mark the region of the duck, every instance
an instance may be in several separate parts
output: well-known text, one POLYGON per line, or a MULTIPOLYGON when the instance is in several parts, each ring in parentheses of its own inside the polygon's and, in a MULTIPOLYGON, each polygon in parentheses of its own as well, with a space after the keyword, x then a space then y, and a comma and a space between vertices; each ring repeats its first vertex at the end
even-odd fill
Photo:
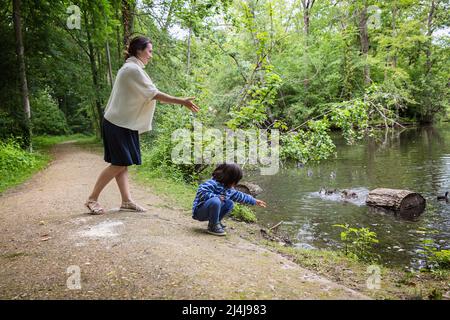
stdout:
POLYGON ((352 198, 357 198, 357 194, 354 192, 349 191, 347 190, 343 190, 341 194, 342 197, 347 199, 352 198))
POLYGON ((437 200, 442 200, 449 201, 449 197, 448 196, 449 192, 447 191, 444 196, 437 196, 437 200))
POLYGON ((328 189, 321 187, 319 193, 320 194, 330 195, 336 193, 337 191, 337 189, 328 189))

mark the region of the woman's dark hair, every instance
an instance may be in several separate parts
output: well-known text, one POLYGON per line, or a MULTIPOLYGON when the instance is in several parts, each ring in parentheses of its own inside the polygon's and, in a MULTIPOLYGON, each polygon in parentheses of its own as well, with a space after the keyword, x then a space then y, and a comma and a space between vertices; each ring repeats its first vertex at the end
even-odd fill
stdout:
POLYGON ((236 184, 241 180, 243 176, 243 172, 241 168, 237 164, 233 163, 225 163, 217 166, 213 173, 212 172, 212 177, 217 181, 229 188, 230 187, 234 184, 236 184))
POLYGON ((132 39, 127 47, 127 49, 125 52, 125 60, 132 56, 136 56, 138 50, 144 50, 150 42, 151 43, 152 43, 150 39, 146 37, 142 36, 137 36, 132 39))

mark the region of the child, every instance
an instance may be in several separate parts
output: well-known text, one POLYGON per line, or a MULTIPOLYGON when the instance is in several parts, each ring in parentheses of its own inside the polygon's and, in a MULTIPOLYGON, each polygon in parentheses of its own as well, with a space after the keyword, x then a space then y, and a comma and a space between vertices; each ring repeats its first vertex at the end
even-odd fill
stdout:
POLYGON ((234 205, 234 201, 245 204, 256 205, 263 207, 267 207, 264 201, 255 199, 251 196, 234 189, 234 186, 243 178, 243 173, 241 169, 238 165, 233 163, 228 164, 224 163, 217 166, 212 175, 212 179, 205 182, 199 186, 193 205, 193 218, 200 221, 204 221, 209 220, 207 232, 214 235, 223 236, 227 234, 224 230, 225 226, 220 222, 224 217, 232 211, 234 205))

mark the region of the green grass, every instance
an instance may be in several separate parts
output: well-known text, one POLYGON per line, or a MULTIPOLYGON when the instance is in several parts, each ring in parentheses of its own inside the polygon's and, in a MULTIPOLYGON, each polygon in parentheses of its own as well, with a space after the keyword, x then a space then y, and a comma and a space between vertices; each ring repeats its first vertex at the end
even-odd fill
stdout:
POLYGON ((29 152, 21 149, 13 141, 3 142, 0 146, 0 170, 0 194, 11 188, 21 184, 30 178, 37 172, 45 168, 52 159, 49 149, 54 145, 66 141, 76 140, 78 144, 87 144, 96 143, 96 138, 92 136, 79 135, 59 136, 39 136, 33 137, 33 152, 29 152))
POLYGON ((75 135, 61 136, 37 136, 32 139, 34 148, 41 151, 46 151, 54 145, 63 142, 75 140, 77 144, 83 145, 86 144, 97 144, 99 141, 97 137, 93 136, 88 136, 80 134, 73 134, 75 135))
POLYGON ((253 223, 257 222, 257 218, 255 213, 254 212, 249 206, 245 205, 235 204, 235 206, 232 212, 231 213, 231 217, 235 219, 236 220, 245 222, 249 223, 253 223))
POLYGON ((370 275, 367 269, 370 264, 355 260, 348 257, 339 251, 333 251, 320 249, 312 250, 289 247, 285 247, 275 242, 271 242, 266 240, 260 240, 260 242, 275 251, 288 257, 297 264, 342 285, 356 290, 374 299, 439 299, 441 293, 448 291, 449 287, 448 280, 448 273, 438 274, 419 272, 413 273, 396 268, 379 265, 381 273, 380 275, 381 285, 380 289, 368 289, 366 281, 370 275))
POLYGON ((0 164, 0 176, 1 174, 0 183, 0 194, 7 190, 22 183, 30 178, 34 174, 40 170, 44 168, 51 159, 49 155, 34 152, 27 157, 31 160, 32 164, 27 166, 16 166, 15 169, 7 168, 0 164))
POLYGON ((145 166, 131 166, 131 171, 136 178, 138 182, 142 183, 148 186, 159 196, 163 197, 168 202, 184 210, 191 210, 192 206, 192 202, 195 197, 196 191, 196 187, 183 182, 175 181, 167 177, 158 177, 148 171, 145 166))

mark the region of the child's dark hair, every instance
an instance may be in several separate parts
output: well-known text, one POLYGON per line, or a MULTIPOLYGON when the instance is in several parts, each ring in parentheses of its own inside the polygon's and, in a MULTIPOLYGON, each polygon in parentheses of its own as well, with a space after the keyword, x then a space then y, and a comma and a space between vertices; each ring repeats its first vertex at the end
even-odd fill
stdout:
POLYGON ((217 181, 221 183, 227 187, 231 187, 232 185, 236 184, 241 180, 243 176, 243 172, 241 168, 237 164, 233 163, 225 163, 218 165, 212 174, 212 177, 217 181))

